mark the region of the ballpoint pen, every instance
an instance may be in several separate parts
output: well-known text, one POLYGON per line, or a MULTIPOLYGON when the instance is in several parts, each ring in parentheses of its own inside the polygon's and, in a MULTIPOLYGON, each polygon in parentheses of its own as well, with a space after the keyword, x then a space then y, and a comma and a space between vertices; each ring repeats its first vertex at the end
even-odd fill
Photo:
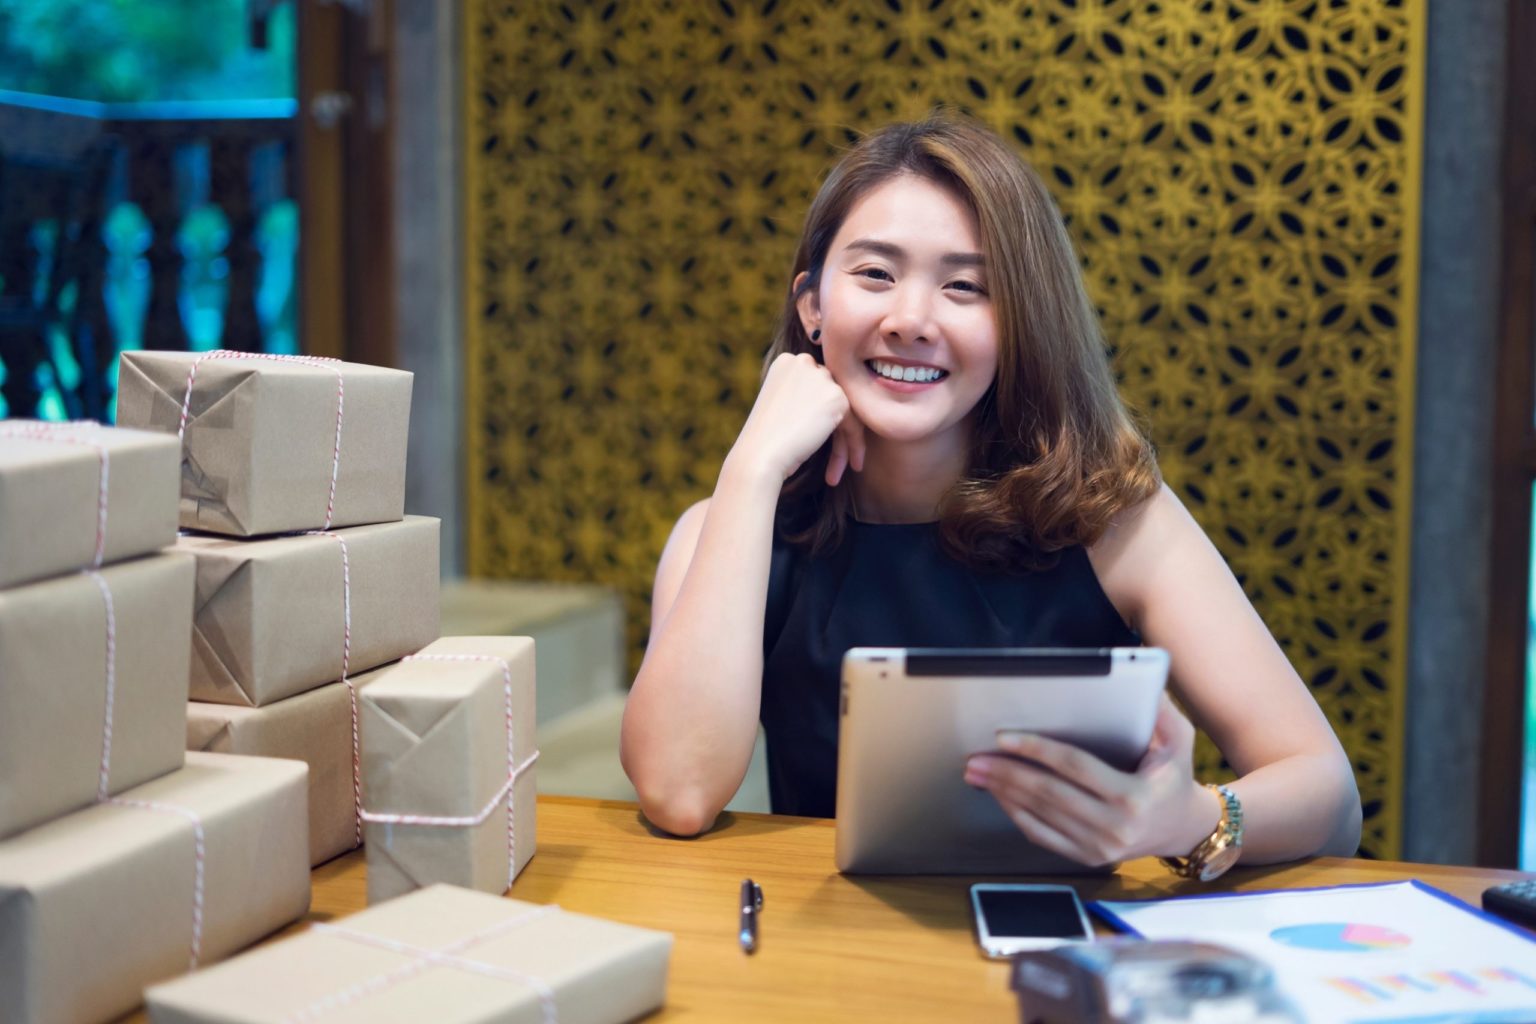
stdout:
POLYGON ((763 904, 762 888, 749 878, 742 882, 740 893, 740 915, 739 940, 742 950, 748 954, 755 953, 758 943, 758 920, 763 904))

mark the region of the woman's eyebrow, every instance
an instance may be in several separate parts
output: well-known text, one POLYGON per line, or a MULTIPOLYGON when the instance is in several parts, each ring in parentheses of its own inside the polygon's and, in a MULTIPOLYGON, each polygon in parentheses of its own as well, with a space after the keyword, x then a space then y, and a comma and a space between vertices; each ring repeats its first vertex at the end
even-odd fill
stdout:
MULTIPOLYGON (((868 238, 861 238, 851 242, 844 248, 849 251, 857 250, 903 262, 907 256, 904 249, 892 243, 868 238)), ((977 253, 951 252, 946 254, 940 258, 940 264, 946 266, 966 266, 983 267, 985 263, 984 255, 977 253)))
POLYGON ((861 251, 899 261, 904 261, 907 253, 900 247, 891 243, 862 237, 851 242, 844 248, 848 251, 861 251))
POLYGON ((967 253, 954 252, 946 254, 940 260, 941 265, 950 266, 962 266, 985 267, 985 260, 983 254, 971 252, 967 253))

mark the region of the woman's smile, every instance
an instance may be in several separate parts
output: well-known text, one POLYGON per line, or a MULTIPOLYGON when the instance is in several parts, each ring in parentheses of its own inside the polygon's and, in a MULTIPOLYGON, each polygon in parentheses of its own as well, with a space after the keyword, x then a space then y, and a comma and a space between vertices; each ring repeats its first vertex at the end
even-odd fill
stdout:
POLYGON ((928 389, 944 380, 948 375, 948 371, 926 364, 876 358, 865 361, 865 365, 880 383, 899 393, 911 393, 928 389))
POLYGON ((807 333, 816 328, 825 366, 847 393, 853 414, 872 435, 893 442, 934 442, 963 454, 969 438, 968 416, 995 379, 998 354, 996 316, 986 289, 986 263, 977 218, 964 199, 948 186, 905 173, 876 186, 855 203, 831 243, 819 289, 806 292, 800 310, 807 333))

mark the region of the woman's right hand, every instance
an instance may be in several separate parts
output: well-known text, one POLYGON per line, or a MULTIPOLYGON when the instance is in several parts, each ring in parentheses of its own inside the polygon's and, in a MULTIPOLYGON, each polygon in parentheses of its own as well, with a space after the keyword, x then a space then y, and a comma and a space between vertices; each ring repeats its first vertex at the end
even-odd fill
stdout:
POLYGON ((782 353, 771 363, 752 410, 728 458, 775 472, 780 480, 786 480, 832 436, 833 446, 825 474, 828 486, 836 486, 846 469, 862 470, 865 447, 863 426, 852 412, 846 394, 827 369, 808 354, 782 353))

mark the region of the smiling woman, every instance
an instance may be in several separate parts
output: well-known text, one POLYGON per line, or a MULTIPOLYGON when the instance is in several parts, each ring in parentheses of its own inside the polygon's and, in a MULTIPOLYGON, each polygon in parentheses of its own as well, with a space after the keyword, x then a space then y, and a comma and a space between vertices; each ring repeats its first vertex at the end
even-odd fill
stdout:
POLYGON ((744 777, 759 717, 765 728, 774 811, 825 816, 834 814, 839 664, 850 646, 1123 646, 1146 641, 1170 651, 1173 691, 1241 776, 1219 792, 1192 777, 1193 724, 1167 701, 1145 759, 1130 773, 1042 736, 999 734, 999 753, 977 752, 964 768, 964 782, 987 791, 1032 842, 1089 865, 1160 854, 1179 872, 1211 878, 1236 858, 1262 863, 1323 852, 1352 853, 1359 839, 1360 807, 1349 765, 1325 718, 1202 531, 1160 479, 1150 446, 1118 398, 1096 319, 1061 221, 1038 177, 991 132, 967 120, 937 117, 876 132, 843 157, 812 202, 756 405, 723 466, 713 497, 687 510, 674 529, 656 574, 651 641, 625 711, 621 757, 651 821, 679 835, 707 830, 744 777))
POLYGON ((844 336, 883 337, 863 357, 902 366, 955 361, 959 377, 934 390, 958 408, 943 431, 925 440, 923 448, 937 456, 937 446, 966 453, 960 480, 931 476, 925 489, 850 486, 828 493, 817 485, 821 473, 805 472, 786 481, 783 503, 791 532, 820 552, 835 547, 855 501, 865 512, 891 519, 931 519, 943 499, 939 540, 952 556, 973 566, 1003 569, 1042 562, 1042 555, 1096 538, 1117 510, 1150 497, 1159 484, 1151 447, 1127 415, 1113 383, 1098 322, 1082 283, 1073 249, 1048 193, 1035 174, 991 134, 960 122, 894 126, 869 140, 833 170, 808 215, 791 292, 768 360, 781 353, 814 352, 848 390, 855 417, 826 450, 829 470, 842 465, 848 442, 907 442, 931 433, 922 413, 896 416, 863 406, 854 376, 838 365, 844 336), (878 509, 870 490, 895 490, 904 508, 878 509), (866 434, 855 429, 868 416, 884 417, 866 434), (827 334, 822 344, 810 336, 819 328, 827 334))
MULTIPOLYGON (((927 179, 908 172, 872 190, 852 206, 833 242, 817 288, 805 269, 795 277, 796 313, 819 347, 823 363, 848 396, 852 415, 834 441, 833 467, 841 464, 843 446, 875 455, 875 467, 891 465, 884 451, 893 444, 937 461, 963 459, 973 433, 968 419, 996 376, 998 340, 984 279, 976 219, 958 194, 927 179)), ((905 509, 864 509, 887 518, 930 518, 937 496, 881 487, 868 475, 862 482, 903 501, 905 509)), ((835 470, 827 474, 827 483, 837 486, 835 470)))

